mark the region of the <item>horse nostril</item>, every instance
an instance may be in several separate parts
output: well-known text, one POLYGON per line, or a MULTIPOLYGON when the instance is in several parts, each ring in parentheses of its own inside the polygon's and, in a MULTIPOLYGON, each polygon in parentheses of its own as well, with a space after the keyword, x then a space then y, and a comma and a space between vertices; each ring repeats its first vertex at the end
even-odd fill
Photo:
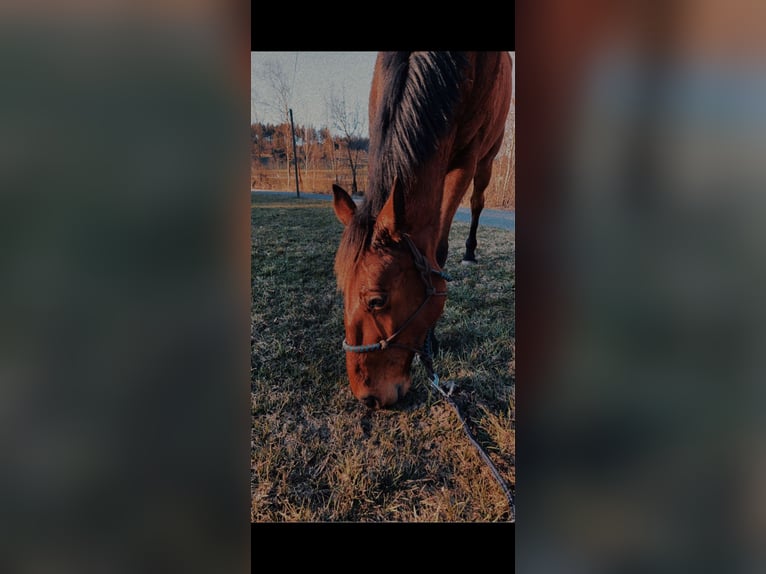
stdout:
POLYGON ((369 395, 364 398, 360 400, 370 409, 377 409, 380 407, 380 403, 378 399, 371 395, 369 395))

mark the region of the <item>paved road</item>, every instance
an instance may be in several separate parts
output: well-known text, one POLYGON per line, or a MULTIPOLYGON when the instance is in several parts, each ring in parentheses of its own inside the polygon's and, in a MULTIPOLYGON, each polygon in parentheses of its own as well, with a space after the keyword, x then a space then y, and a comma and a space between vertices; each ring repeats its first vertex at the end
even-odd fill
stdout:
MULTIPOLYGON (((480 219, 480 225, 485 226, 515 231, 515 211, 510 211, 483 209, 480 219)), ((470 208, 459 207, 455 216, 454 221, 463 222, 470 222, 470 208)), ((263 196, 294 196, 295 192, 251 190, 251 193, 263 196)), ((311 199, 332 200, 332 195, 328 194, 306 193, 301 191, 301 198, 311 199)), ((359 203, 360 199, 355 198, 355 202, 359 203)))

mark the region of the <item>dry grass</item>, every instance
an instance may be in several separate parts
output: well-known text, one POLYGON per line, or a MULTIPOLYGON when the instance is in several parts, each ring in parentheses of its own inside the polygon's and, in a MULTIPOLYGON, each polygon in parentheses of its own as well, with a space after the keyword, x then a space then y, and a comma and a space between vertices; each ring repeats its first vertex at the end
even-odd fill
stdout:
MULTIPOLYGON (((500 521, 509 519, 507 500, 465 435, 453 409, 431 392, 421 366, 413 365, 414 382, 412 392, 394 409, 370 412, 352 396, 346 376, 344 358, 340 344, 343 332, 342 301, 331 269, 341 230, 328 201, 254 198, 252 214, 253 339, 252 364, 251 521, 267 521, 500 521)), ((514 462, 514 240, 511 232, 479 228, 479 266, 465 267, 459 264, 468 225, 454 224, 451 237, 452 251, 446 267, 454 277, 446 309, 436 329, 442 346, 434 364, 442 379, 457 382, 456 400, 476 435, 510 486, 515 483, 514 462)))

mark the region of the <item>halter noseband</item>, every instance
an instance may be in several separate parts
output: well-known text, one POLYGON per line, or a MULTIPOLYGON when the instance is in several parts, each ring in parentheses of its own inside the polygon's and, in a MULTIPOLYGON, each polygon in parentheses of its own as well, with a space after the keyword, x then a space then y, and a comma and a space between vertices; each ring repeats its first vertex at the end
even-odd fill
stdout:
POLYGON ((351 345, 344 339, 342 345, 343 351, 357 353, 366 353, 384 350, 390 347, 394 346, 410 350, 421 356, 428 355, 428 334, 426 338, 426 348, 422 350, 394 342, 394 341, 423 309, 432 296, 447 296, 447 291, 440 292, 435 290, 432 280, 432 273, 447 281, 453 280, 447 273, 432 267, 414 243, 408 234, 402 235, 411 252, 415 266, 418 270, 426 288, 426 297, 416 311, 390 336, 385 337, 376 319, 375 321, 377 327, 383 337, 379 342, 367 345, 351 345))

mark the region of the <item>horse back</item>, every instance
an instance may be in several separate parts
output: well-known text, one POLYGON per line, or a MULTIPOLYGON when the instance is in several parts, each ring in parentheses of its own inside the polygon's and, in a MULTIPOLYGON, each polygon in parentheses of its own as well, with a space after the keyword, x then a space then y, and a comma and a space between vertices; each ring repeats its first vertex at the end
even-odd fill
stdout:
POLYGON ((471 154, 477 163, 496 154, 503 140, 506 120, 510 106, 512 90, 512 61, 509 52, 475 52, 470 54, 461 104, 456 116, 455 126, 456 130, 452 154, 453 159, 461 155, 471 154))

